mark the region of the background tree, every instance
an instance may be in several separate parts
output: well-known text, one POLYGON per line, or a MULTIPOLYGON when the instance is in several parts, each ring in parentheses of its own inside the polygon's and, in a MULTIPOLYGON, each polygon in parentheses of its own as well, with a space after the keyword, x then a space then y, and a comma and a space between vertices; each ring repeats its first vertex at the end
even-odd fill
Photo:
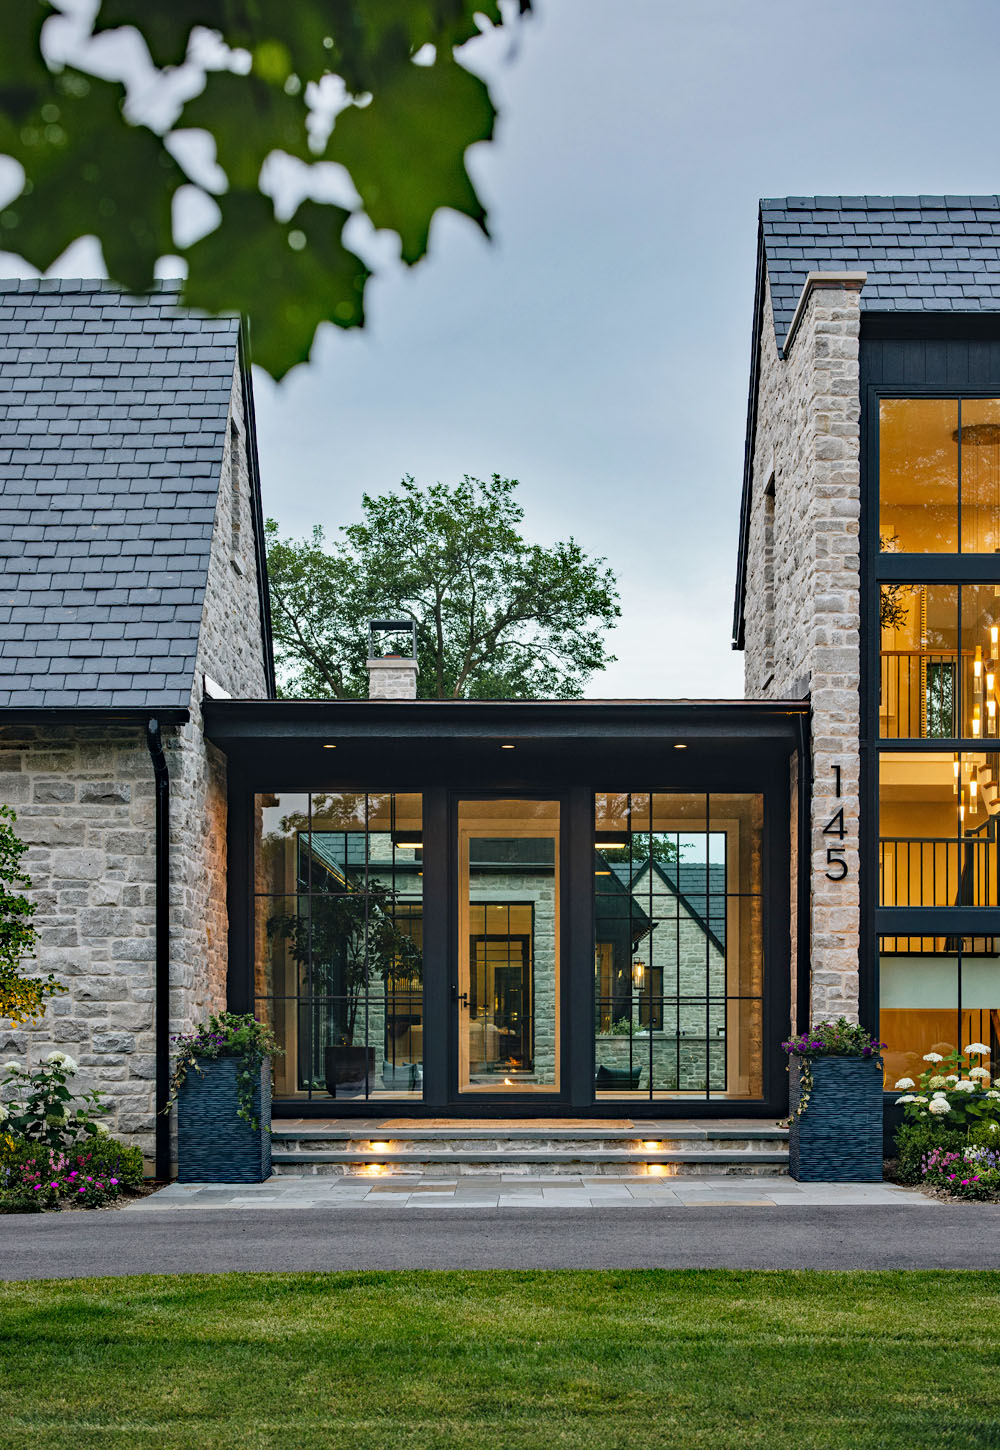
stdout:
POLYGON ((499 0, 101 0, 91 33, 71 42, 62 11, 80 17, 75 0, 4 0, 0 8, 0 150, 24 169, 24 189, 0 211, 1 245, 43 271, 79 236, 96 236, 110 276, 133 292, 149 288, 158 258, 180 254, 188 266, 182 301, 212 312, 243 312, 251 317, 254 360, 277 377, 308 357, 316 326, 325 319, 343 327, 363 326, 367 265, 342 242, 343 227, 356 213, 399 235, 402 260, 411 266, 426 254, 431 217, 444 206, 466 214, 486 233, 486 213, 465 168, 464 153, 471 144, 492 139, 496 113, 486 84, 458 62, 462 47, 484 29, 504 25, 499 0), (124 27, 139 32, 150 62, 138 68, 122 46, 124 84, 103 78, 113 57, 93 39, 124 27), (218 207, 218 225, 187 245, 175 229, 178 198, 191 210, 199 192, 202 210, 218 207), (355 203, 333 204, 329 164, 345 167, 356 193, 355 203), (274 211, 279 177, 293 184, 297 203, 291 215, 274 211), (207 132, 214 144, 216 167, 191 145, 191 131, 207 132))
POLYGON ((603 558, 588 558, 572 538, 546 548, 526 542, 520 531, 524 511, 514 497, 519 482, 494 475, 488 483, 468 476, 453 488, 437 483, 423 490, 408 476, 395 494, 363 497, 363 522, 345 527, 329 549, 319 525, 307 541, 282 540, 273 519, 267 525, 274 644, 285 696, 360 698, 367 696, 367 624, 371 618, 409 617, 417 624, 418 692, 423 698, 578 698, 590 677, 611 662, 603 637, 620 615, 615 577, 603 558))
POLYGON ((32 921, 36 905, 17 888, 31 889, 31 878, 21 869, 20 862, 27 848, 14 831, 16 816, 10 806, 2 805, 0 809, 0 1019, 8 1019, 16 1025, 41 1016, 45 1009, 45 998, 64 989, 51 974, 44 978, 24 976, 23 963, 34 956, 37 934, 32 921))

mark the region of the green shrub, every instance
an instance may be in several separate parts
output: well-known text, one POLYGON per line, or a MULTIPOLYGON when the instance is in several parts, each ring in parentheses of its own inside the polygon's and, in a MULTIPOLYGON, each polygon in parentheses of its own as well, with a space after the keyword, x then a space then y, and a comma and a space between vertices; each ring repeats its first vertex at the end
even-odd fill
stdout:
POLYGON ((932 1119, 904 1123, 898 1131, 896 1140, 897 1176, 900 1182, 906 1184, 920 1184, 923 1180, 922 1161, 925 1156, 936 1149, 960 1151, 966 1141, 965 1130, 942 1126, 936 1121, 932 1119))
POLYGON ((43 1144, 22 1142, 8 1159, 3 1172, 3 1212, 28 1212, 74 1205, 89 1208, 100 1207, 121 1197, 128 1187, 137 1185, 142 1179, 142 1156, 140 1151, 101 1134, 67 1150, 53 1149, 43 1144))

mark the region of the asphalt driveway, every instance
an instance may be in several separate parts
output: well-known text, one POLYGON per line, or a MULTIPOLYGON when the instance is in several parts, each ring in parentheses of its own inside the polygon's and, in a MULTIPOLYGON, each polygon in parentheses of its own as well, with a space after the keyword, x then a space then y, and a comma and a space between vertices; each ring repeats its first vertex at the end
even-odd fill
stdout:
POLYGON ((410 1210, 364 1206, 224 1211, 186 1209, 6 1216, 0 1220, 0 1277, 6 1280, 156 1273, 410 1269, 550 1268, 925 1269, 1000 1268, 1000 1206, 912 1202, 907 1207, 875 1203, 827 1207, 746 1207, 700 1206, 468 1208, 431 1206, 410 1210))

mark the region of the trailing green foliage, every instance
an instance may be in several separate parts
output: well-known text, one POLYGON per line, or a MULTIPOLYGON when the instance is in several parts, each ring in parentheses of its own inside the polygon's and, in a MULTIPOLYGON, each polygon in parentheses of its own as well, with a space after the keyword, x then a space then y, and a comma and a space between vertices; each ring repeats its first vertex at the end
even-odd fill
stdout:
POLYGON ((254 360, 277 377, 309 356, 316 327, 324 319, 344 328, 363 325, 368 266, 342 243, 343 227, 354 214, 398 235, 403 261, 412 265, 427 253, 432 218, 442 207, 459 211, 487 232, 486 214, 464 164, 468 146, 492 139, 496 113, 487 85, 460 62, 461 49, 484 29, 505 24, 499 0, 257 0, 100 0, 93 32, 137 29, 160 76, 181 65, 201 78, 203 88, 158 124, 142 124, 143 94, 158 89, 147 76, 135 79, 135 94, 90 70, 90 49, 77 46, 73 66, 51 67, 43 57, 45 23, 62 10, 64 0, 6 0, 0 11, 0 152, 17 160, 26 175, 22 192, 0 212, 1 245, 43 270, 81 235, 98 238, 110 277, 134 292, 150 287, 158 258, 180 252, 189 267, 182 300, 209 311, 250 313, 254 360), (304 169, 299 196, 323 196, 331 162, 347 170, 359 198, 353 209, 303 198, 290 218, 279 219, 261 180, 273 158, 289 158, 304 169), (174 230, 174 203, 183 187, 218 201, 219 223, 210 234, 182 247, 174 230), (198 171, 178 137, 191 131, 208 132, 225 181, 218 187, 198 171), (331 76, 343 83, 343 106, 331 125, 318 83, 331 76), (195 32, 212 31, 220 44, 208 62, 195 32))
POLYGON ((36 905, 23 893, 31 888, 31 879, 21 867, 21 860, 27 849, 14 830, 17 814, 8 806, 0 804, 0 1016, 18 1024, 40 1017, 44 1012, 47 997, 67 989, 50 974, 45 977, 24 976, 23 963, 34 956, 38 933, 32 921, 36 905))
POLYGON ((620 616, 616 578, 604 559, 587 557, 572 538, 546 548, 526 542, 521 533, 524 511, 514 496, 519 482, 494 474, 489 482, 466 476, 453 488, 438 482, 424 489, 407 476, 396 493, 362 499, 363 521, 340 529, 340 537, 329 547, 319 526, 306 541, 281 539, 276 521, 267 521, 268 559, 274 641, 286 696, 347 699, 367 696, 368 621, 389 615, 413 620, 417 628, 418 693, 422 698, 516 699, 580 697, 589 678, 613 661, 602 638, 620 616))
POLYGON ((171 1079, 169 1097, 163 1112, 170 1111, 189 1072, 202 1073, 201 1061, 229 1057, 237 1059, 238 1065, 236 1074, 238 1113, 255 1131, 259 1124, 253 1113, 255 1093, 260 1083, 261 1068, 265 1059, 284 1052, 270 1027, 256 1020, 252 1015, 224 1012, 212 1016, 192 1034, 179 1034, 172 1037, 177 1055, 171 1079))

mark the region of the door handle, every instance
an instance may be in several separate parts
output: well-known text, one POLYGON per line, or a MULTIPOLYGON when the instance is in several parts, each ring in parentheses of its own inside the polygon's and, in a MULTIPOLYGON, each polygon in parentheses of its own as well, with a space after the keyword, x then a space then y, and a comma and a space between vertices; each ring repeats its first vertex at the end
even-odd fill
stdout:
POLYGON ((469 1002, 468 993, 466 992, 459 995, 457 985, 453 985, 451 990, 452 992, 452 1000, 468 1008, 469 1002))

